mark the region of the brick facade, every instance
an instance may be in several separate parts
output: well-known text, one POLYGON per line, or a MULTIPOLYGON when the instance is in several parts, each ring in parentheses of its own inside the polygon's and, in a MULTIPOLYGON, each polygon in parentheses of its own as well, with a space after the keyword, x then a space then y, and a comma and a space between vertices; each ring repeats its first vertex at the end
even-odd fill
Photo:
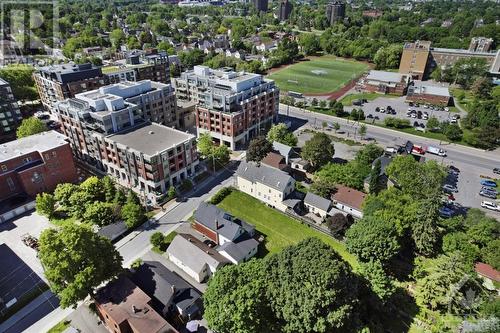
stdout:
POLYGON ((77 181, 77 171, 74 163, 71 149, 68 143, 47 150, 27 152, 23 154, 0 162, 0 189, 0 201, 16 195, 23 194, 34 197, 37 193, 53 191, 58 184, 77 181))
POLYGON ((196 221, 195 222, 193 225, 193 228, 217 244, 219 244, 218 239, 218 234, 201 224, 196 221))

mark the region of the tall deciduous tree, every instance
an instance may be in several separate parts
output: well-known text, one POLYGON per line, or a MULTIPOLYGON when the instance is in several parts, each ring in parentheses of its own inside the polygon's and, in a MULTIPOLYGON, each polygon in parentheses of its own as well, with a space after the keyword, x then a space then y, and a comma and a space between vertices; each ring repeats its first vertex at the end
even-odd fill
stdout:
POLYGON ((114 218, 113 205, 109 203, 103 202, 95 202, 87 205, 85 212, 83 216, 84 221, 100 226, 108 225, 114 222, 114 218))
POLYGON ((396 231, 394 224, 390 221, 369 216, 360 220, 353 224, 346 234, 346 245, 349 252, 354 254, 362 261, 380 261, 383 265, 392 258, 399 252, 401 247, 399 241, 399 237, 396 231))
POLYGON ((317 169, 332 160, 333 156, 335 152, 334 147, 330 138, 326 134, 322 133, 315 133, 311 139, 307 140, 302 150, 302 158, 310 162, 313 167, 317 169))
POLYGON ((46 126, 42 121, 35 117, 31 117, 22 120, 21 125, 17 128, 16 135, 18 139, 26 137, 43 132, 48 130, 46 126))
POLYGON ((56 201, 53 195, 48 193, 41 193, 36 195, 36 211, 40 214, 45 216, 49 218, 54 214, 56 201))
POLYGON ((294 136, 292 132, 290 132, 284 123, 278 123, 280 124, 273 125, 269 131, 267 135, 267 139, 271 143, 275 141, 289 146, 293 147, 297 145, 298 139, 294 136))
POLYGON ((286 333, 327 332, 349 332, 355 330, 358 324, 358 282, 350 267, 336 252, 316 238, 309 238, 296 245, 286 248, 282 252, 235 266, 228 266, 219 271, 210 281, 204 297, 205 315, 210 327, 219 332, 227 333, 280 332, 286 333))
POLYGON ((40 239, 39 256, 45 271, 45 275, 49 281, 51 289, 58 295, 62 307, 76 306, 77 302, 84 299, 88 295, 93 293, 95 288, 121 271, 122 257, 114 247, 109 240, 99 236, 86 226, 73 224, 64 226, 60 229, 48 229, 42 232, 40 239))
POLYGON ((75 185, 70 183, 61 183, 63 184, 58 184, 54 192, 54 196, 56 201, 58 202, 61 207, 67 210, 70 206, 70 198, 72 194, 79 190, 78 186, 75 185))
POLYGON ((246 160, 251 161, 260 162, 272 149, 272 145, 265 137, 261 136, 250 141, 246 154, 246 160))

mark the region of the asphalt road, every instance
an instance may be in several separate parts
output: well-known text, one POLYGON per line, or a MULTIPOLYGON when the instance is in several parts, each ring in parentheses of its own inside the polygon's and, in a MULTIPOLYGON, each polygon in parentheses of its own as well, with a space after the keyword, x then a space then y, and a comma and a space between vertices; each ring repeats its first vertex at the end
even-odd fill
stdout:
POLYGON ((226 169, 215 177, 210 178, 208 182, 203 183, 201 187, 195 188, 194 192, 190 193, 189 197, 176 203, 176 206, 160 218, 157 222, 145 227, 141 230, 135 232, 136 236, 124 244, 120 242, 116 245, 123 258, 124 265, 127 265, 145 253, 151 248, 150 243, 150 236, 155 232, 167 233, 175 229, 179 223, 186 220, 198 206, 201 202, 205 201, 217 192, 221 188, 232 184, 232 176, 235 169, 235 164, 230 168, 226 169))
MULTIPOLYGON (((473 167, 478 167, 488 169, 493 177, 492 168, 500 166, 500 154, 498 151, 486 152, 482 150, 445 142, 440 143, 439 140, 430 139, 385 128, 367 124, 367 131, 366 138, 370 138, 375 140, 380 144, 387 146, 391 146, 403 144, 408 140, 412 141, 414 144, 439 146, 446 150, 448 155, 444 160, 444 164, 452 164, 458 162, 473 167)), ((308 125, 321 127, 321 123, 325 121, 329 123, 337 123, 341 126, 340 131, 348 132, 350 137, 354 138, 360 125, 346 119, 314 112, 307 111, 294 107, 288 107, 284 104, 280 104, 280 114, 290 116, 293 123, 295 117, 298 121, 305 120, 310 124, 308 125)), ((426 157, 431 155, 426 153, 426 157)))
MULTIPOLYGON (((428 146, 438 146, 447 151, 447 156, 443 158, 429 153, 425 154, 425 158, 435 160, 445 165, 452 165, 459 168, 462 171, 454 184, 458 188, 459 192, 455 193, 456 203, 463 207, 480 208, 490 216, 500 219, 500 212, 491 211, 480 207, 481 201, 494 201, 494 200, 482 197, 478 193, 481 187, 480 182, 482 176, 498 178, 492 171, 494 167, 500 167, 500 153, 498 150, 494 151, 484 151, 482 150, 421 137, 367 124, 367 133, 365 137, 375 140, 379 144, 386 147, 404 144, 408 140, 412 141, 414 144, 428 146)), ((295 130, 305 125, 321 128, 323 122, 332 123, 337 122, 340 126, 338 133, 345 132, 344 137, 347 133, 351 139, 359 139, 359 135, 356 134, 360 125, 343 118, 307 111, 301 109, 280 104, 280 113, 282 117, 288 115, 288 119, 292 121, 292 126, 295 130)))

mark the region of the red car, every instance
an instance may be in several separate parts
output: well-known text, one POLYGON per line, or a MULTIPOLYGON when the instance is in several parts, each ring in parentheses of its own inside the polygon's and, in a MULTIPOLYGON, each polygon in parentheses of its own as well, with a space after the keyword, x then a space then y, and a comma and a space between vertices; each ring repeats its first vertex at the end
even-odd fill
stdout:
POLYGON ((414 153, 423 155, 424 153, 425 155, 426 149, 424 147, 420 146, 414 145, 412 151, 414 153))

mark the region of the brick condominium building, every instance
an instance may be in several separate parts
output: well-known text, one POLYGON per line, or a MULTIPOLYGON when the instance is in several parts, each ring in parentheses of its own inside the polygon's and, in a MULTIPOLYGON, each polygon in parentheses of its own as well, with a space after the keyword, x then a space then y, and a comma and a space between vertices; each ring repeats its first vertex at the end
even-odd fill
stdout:
POLYGON ((209 133, 216 143, 225 144, 234 150, 269 128, 277 116, 279 107, 279 91, 273 80, 264 79, 262 75, 242 72, 236 72, 231 69, 225 68, 217 70, 213 70, 205 66, 195 66, 193 70, 182 73, 180 78, 175 79, 175 83, 177 98, 181 100, 191 100, 197 103, 196 112, 196 123, 198 135, 205 133, 209 133))
POLYGON ((22 194, 30 196, 34 196, 38 193, 54 190, 57 184, 67 182, 73 182, 77 181, 77 173, 70 146, 66 137, 54 131, 49 131, 23 138, 0 145, 0 195, 0 201, 14 196, 22 194))
POLYGON ((70 98, 75 97, 76 94, 98 88, 107 84, 108 80, 102 73, 101 69, 89 63, 85 64, 68 64, 49 66, 39 68, 33 75, 36 87, 42 103, 47 110, 51 111, 57 102, 70 98))
POLYGON ((104 67, 102 69, 105 76, 107 76, 109 83, 116 83, 126 81, 133 81, 150 80, 167 84, 170 84, 170 64, 168 55, 164 52, 144 55, 137 54, 129 55, 124 59, 116 61, 112 66, 104 67))
POLYGON ((195 137, 162 125, 177 126, 175 95, 171 85, 147 81, 124 82, 99 88, 98 90, 77 94, 75 98, 57 104, 55 110, 62 124, 62 130, 68 137, 76 157, 84 162, 113 176, 123 185, 134 189, 154 201, 158 194, 165 193, 171 185, 179 184, 182 180, 195 174, 195 168, 198 163, 196 152, 195 137))
POLYGON ((137 128, 133 128, 109 136, 104 139, 104 144, 101 148, 102 163, 109 174, 113 176, 121 184, 127 187, 131 187, 138 192, 146 196, 154 202, 172 186, 179 185, 183 180, 196 175, 196 168, 199 162, 196 147, 196 136, 171 128, 153 123, 147 123, 137 128))
POLYGON ((20 124, 22 120, 22 116, 18 106, 15 100, 9 83, 5 81, 0 78, 0 143, 6 142, 15 139, 16 135, 16 129, 20 124))

